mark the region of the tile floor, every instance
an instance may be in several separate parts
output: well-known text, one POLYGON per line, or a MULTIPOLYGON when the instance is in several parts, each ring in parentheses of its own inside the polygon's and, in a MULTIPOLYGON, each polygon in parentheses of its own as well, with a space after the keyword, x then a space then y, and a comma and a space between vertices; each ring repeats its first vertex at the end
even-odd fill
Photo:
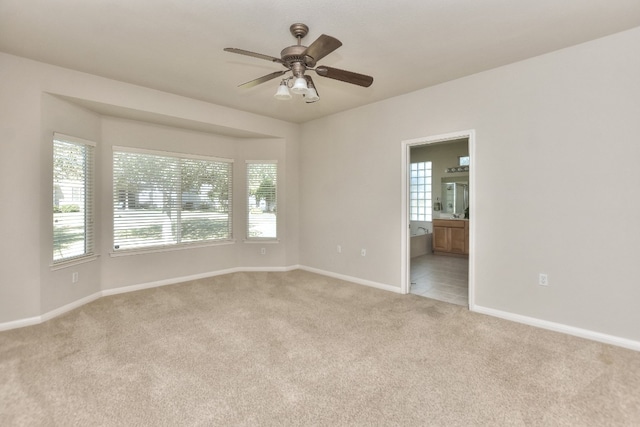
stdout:
POLYGON ((438 255, 434 255, 430 253, 425 255, 411 258, 411 286, 410 293, 463 306, 468 306, 468 268, 469 262, 468 258, 462 258, 438 255))

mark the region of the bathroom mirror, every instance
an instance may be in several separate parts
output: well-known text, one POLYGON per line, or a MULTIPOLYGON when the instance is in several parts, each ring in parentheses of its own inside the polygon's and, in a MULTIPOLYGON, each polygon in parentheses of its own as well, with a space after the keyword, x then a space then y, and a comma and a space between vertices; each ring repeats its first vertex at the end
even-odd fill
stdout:
POLYGON ((469 192, 468 177, 443 177, 441 180, 441 189, 442 211, 443 213, 454 214, 460 214, 464 215, 465 210, 469 205, 469 192))

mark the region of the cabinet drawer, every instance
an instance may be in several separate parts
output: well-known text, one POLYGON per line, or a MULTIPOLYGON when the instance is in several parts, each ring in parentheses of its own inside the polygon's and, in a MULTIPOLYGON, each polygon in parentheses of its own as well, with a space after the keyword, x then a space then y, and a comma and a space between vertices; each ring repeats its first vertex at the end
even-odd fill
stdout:
POLYGON ((460 228, 464 228, 465 226, 466 221, 462 220, 448 220, 434 219, 433 222, 433 226, 436 227, 460 228))

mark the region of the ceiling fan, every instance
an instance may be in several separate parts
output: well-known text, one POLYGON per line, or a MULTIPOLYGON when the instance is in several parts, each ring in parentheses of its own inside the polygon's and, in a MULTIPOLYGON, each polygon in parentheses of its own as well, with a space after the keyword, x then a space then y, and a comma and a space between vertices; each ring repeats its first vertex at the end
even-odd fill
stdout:
POLYGON ((278 77, 282 76, 290 71, 293 75, 283 78, 275 95, 277 99, 286 100, 291 98, 289 91, 304 96, 306 102, 311 103, 319 100, 318 92, 311 77, 305 73, 310 70, 315 71, 317 75, 365 87, 369 87, 373 82, 373 77, 322 65, 316 66, 317 62, 341 46, 341 42, 336 38, 323 34, 308 47, 301 44, 301 40, 308 34, 309 29, 307 25, 300 23, 296 23, 290 26, 290 33, 297 38, 297 45, 289 46, 282 50, 279 58, 235 48, 225 48, 224 51, 245 55, 281 64, 287 69, 274 72, 239 85, 239 87, 250 88, 278 77))

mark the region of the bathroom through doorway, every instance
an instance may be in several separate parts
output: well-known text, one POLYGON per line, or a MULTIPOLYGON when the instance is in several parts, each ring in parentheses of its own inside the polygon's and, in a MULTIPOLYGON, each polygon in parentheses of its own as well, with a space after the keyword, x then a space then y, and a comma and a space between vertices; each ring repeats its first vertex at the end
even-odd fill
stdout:
POLYGON ((473 158, 475 143, 473 130, 412 140, 403 142, 403 254, 403 293, 410 293, 468 307, 473 307, 473 267, 474 201, 473 158))

